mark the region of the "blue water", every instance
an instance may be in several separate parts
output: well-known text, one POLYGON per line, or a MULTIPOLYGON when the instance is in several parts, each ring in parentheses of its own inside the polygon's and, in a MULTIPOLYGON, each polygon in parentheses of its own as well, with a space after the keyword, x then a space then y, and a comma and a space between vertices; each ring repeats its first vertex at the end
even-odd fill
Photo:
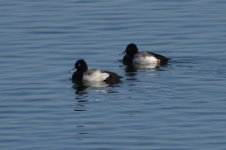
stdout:
POLYGON ((225 68, 226 62, 226 2, 222 0, 191 0, 187 1, 173 0, 117 0, 111 1, 99 0, 95 1, 83 0, 41 0, 37 1, 21 0, 1 0, 0 17, 0 142, 0 150, 38 150, 42 149, 55 150, 75 149, 84 150, 112 150, 121 149, 148 150, 152 149, 159 150, 224 150, 226 146, 226 72, 225 68), (122 83, 111 87, 91 87, 81 91, 73 88, 74 86, 70 79, 72 74, 68 72, 74 65, 75 61, 80 58, 85 58, 90 68, 99 68, 113 71, 123 76, 122 83), (131 41, 136 43, 141 50, 149 50, 172 58, 169 65, 156 69, 142 69, 129 73, 120 61, 124 56, 120 55, 131 41))

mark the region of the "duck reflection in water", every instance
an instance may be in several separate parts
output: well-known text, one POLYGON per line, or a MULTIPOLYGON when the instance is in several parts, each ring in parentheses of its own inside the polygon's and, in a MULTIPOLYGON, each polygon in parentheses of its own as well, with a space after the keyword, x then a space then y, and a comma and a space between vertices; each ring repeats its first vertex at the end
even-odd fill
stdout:
POLYGON ((110 85, 104 82, 94 82, 90 83, 86 82, 82 82, 78 83, 78 82, 74 84, 73 87, 76 91, 76 94, 85 94, 86 93, 85 90, 90 87, 97 88, 106 87, 110 86, 110 85))

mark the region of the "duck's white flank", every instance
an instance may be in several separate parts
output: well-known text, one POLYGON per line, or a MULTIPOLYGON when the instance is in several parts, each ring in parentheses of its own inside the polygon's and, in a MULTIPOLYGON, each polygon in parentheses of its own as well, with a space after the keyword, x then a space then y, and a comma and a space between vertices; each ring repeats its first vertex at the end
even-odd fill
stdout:
POLYGON ((156 65, 160 62, 159 61, 157 58, 150 54, 146 52, 141 52, 137 53, 134 57, 133 62, 135 64, 144 65, 153 64, 151 65, 156 65))
POLYGON ((89 82, 100 82, 106 80, 109 76, 109 74, 104 72, 101 72, 101 70, 91 69, 93 70, 88 70, 88 71, 84 73, 83 80, 89 82))

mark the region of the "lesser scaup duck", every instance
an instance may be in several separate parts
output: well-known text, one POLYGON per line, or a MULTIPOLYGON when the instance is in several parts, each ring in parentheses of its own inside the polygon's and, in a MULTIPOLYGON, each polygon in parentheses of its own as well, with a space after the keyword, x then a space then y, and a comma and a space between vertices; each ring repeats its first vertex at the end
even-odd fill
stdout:
POLYGON ((139 52, 138 48, 137 48, 136 44, 132 43, 128 45, 125 51, 126 54, 125 55, 123 58, 123 63, 126 65, 134 65, 139 67, 140 66, 144 66, 144 67, 149 65, 154 66, 164 65, 168 63, 169 59, 169 58, 166 57, 152 52, 142 51, 144 52, 139 52))
POLYGON ((88 70, 88 66, 84 59, 79 59, 75 64, 75 66, 76 72, 73 73, 72 80, 76 83, 82 83, 84 82, 93 83, 91 82, 96 83, 100 82, 108 84, 115 84, 121 82, 120 79, 122 77, 113 72, 100 70, 98 69, 92 69, 88 70))

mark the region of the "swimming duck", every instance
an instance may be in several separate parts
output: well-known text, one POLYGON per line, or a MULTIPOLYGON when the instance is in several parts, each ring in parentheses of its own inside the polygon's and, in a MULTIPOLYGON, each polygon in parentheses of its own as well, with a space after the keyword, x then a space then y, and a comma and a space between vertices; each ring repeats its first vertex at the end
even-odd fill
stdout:
POLYGON ((152 52, 142 51, 144 52, 139 52, 138 48, 137 48, 136 44, 132 43, 128 45, 125 51, 126 54, 125 55, 123 58, 123 63, 126 65, 133 65, 138 67, 153 66, 158 66, 167 64, 169 60, 170 59, 166 57, 159 54, 157 54, 152 52))
POLYGON ((73 82, 78 83, 82 83, 86 82, 91 83, 96 83, 100 82, 108 84, 113 84, 121 82, 120 80, 121 76, 120 76, 115 73, 110 71, 106 71, 97 69, 92 69, 88 70, 88 66, 84 59, 80 59, 75 63, 75 67, 76 71, 73 74, 72 78, 73 82))

